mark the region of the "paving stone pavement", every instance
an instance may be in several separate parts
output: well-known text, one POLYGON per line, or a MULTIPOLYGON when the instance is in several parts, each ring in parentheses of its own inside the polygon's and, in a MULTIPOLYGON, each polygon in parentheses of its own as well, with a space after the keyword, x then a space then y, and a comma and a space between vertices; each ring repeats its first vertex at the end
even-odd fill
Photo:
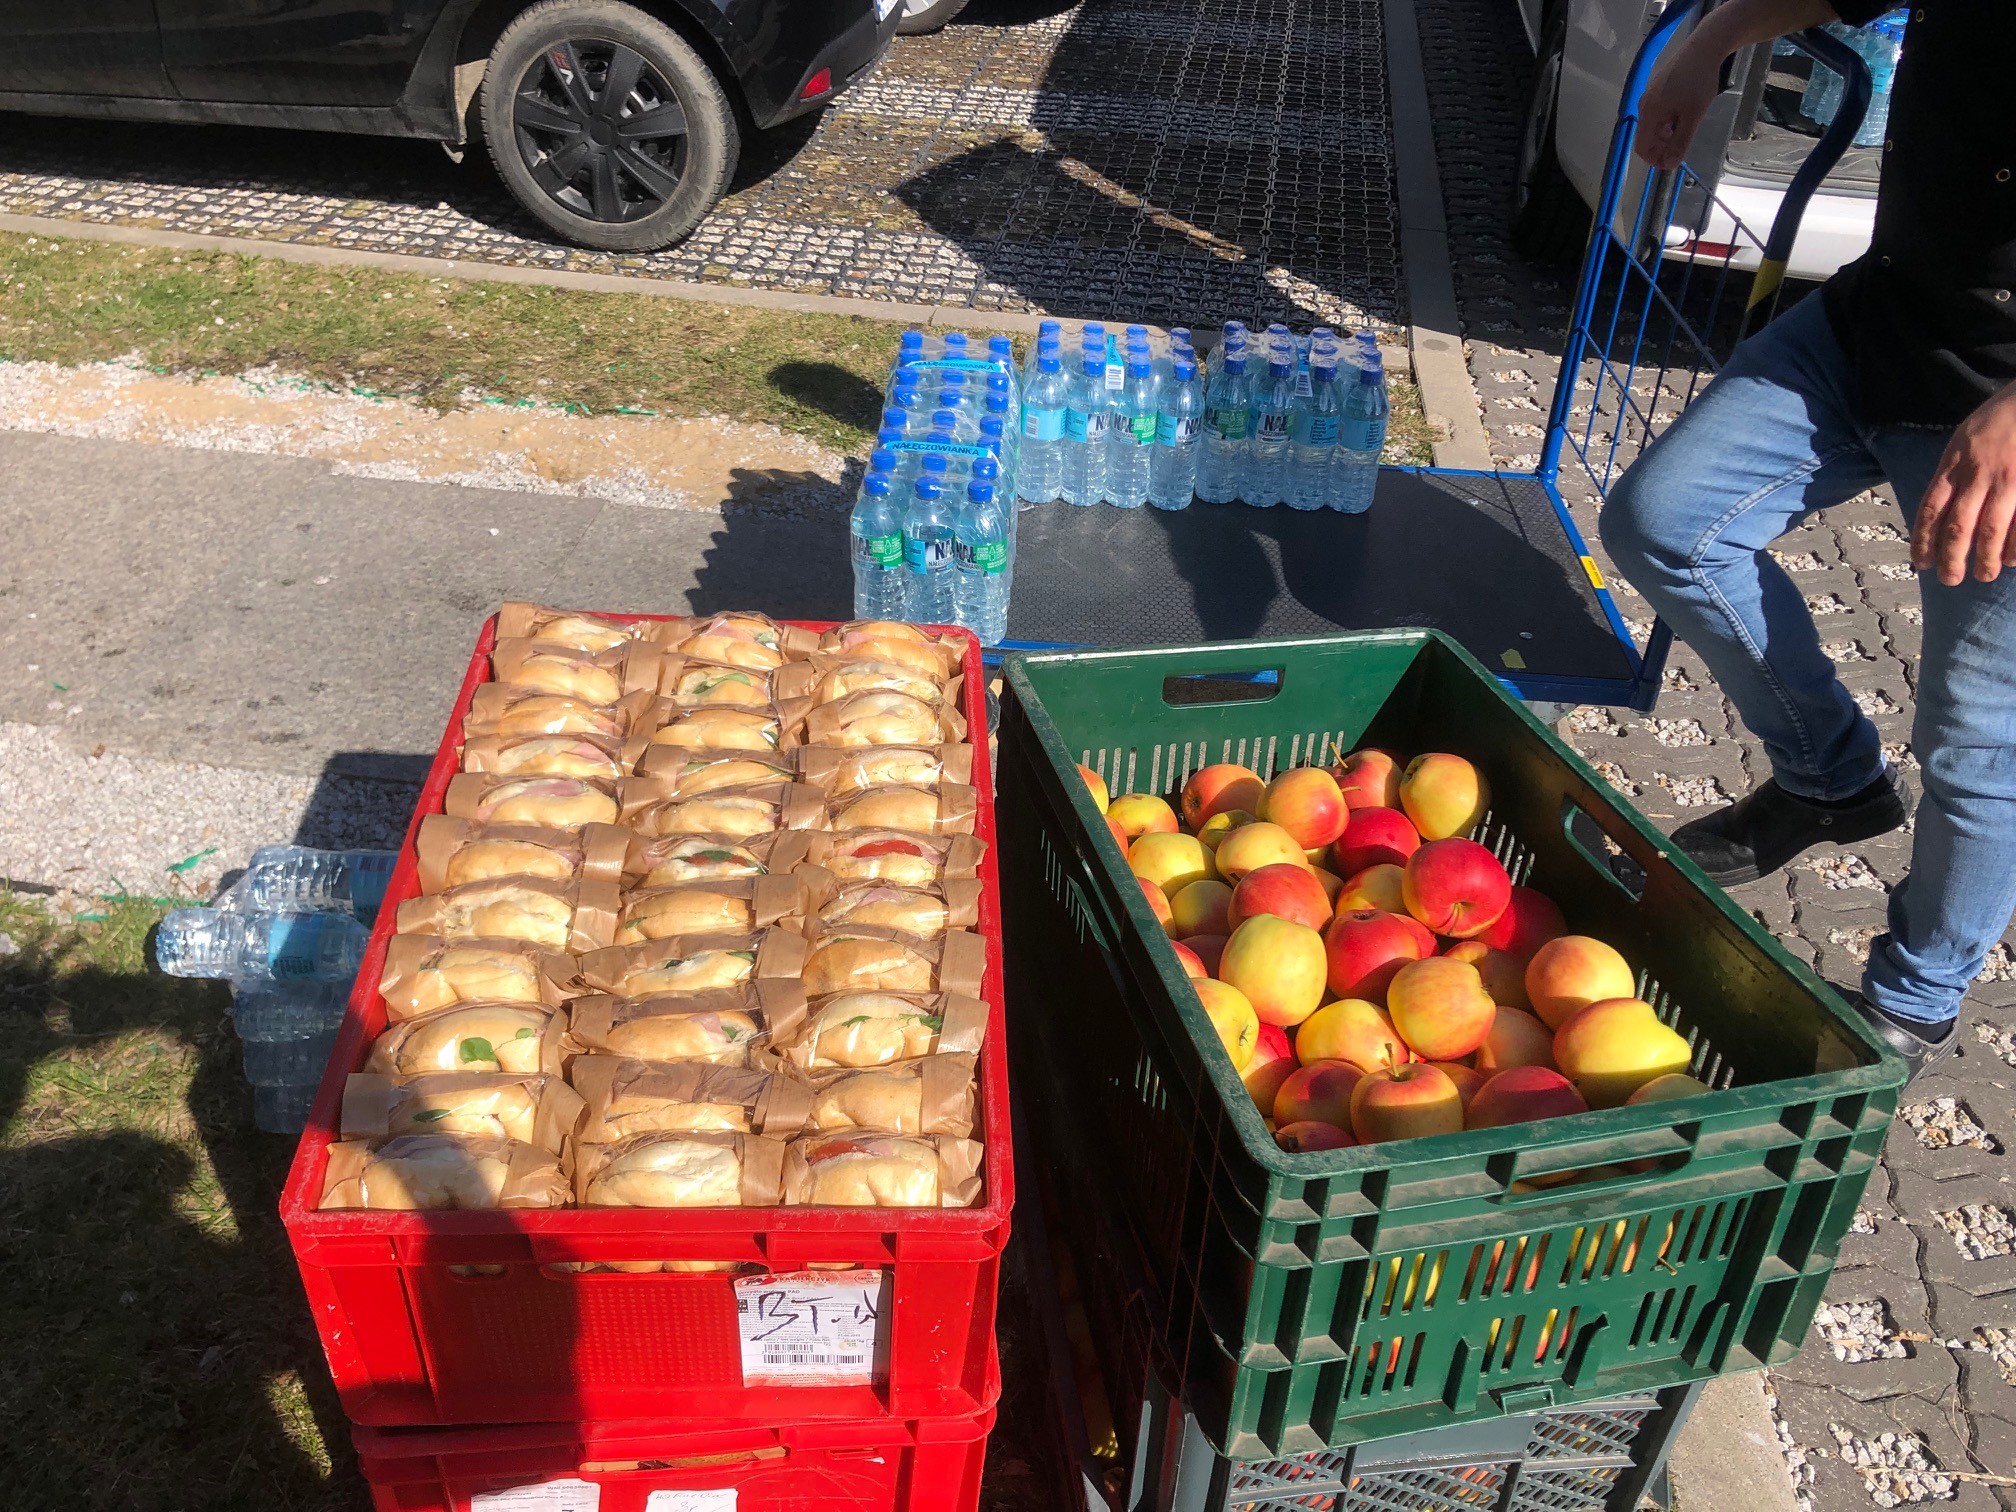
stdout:
MULTIPOLYGON (((2016 935, 1997 948, 1961 1014, 1962 1051, 1910 1088, 1806 1349, 1769 1376, 1801 1501, 1816 1512, 1936 1502, 1966 1509, 2016 1508, 2016 1194, 2009 1155, 2016 1124, 2016 935)), ((1505 240, 1507 194, 1530 82, 1530 54, 1513 5, 1500 0, 1417 0, 1442 170, 1463 336, 1498 464, 1529 469, 1536 461, 1573 298, 1569 273, 1524 264, 1505 240)), ((1818 517, 1780 542, 1776 553, 1801 584, 1845 680, 1907 769, 1921 613, 1895 504, 1871 494, 1818 517)), ((1669 663, 1665 692, 1652 716, 1584 708, 1562 721, 1562 734, 1650 816, 1669 829, 1748 789, 1769 767, 1704 669, 1680 646, 1669 663)), ((1908 868, 1910 836, 1903 832, 1848 849, 1827 848, 1733 895, 1797 954, 1833 980, 1854 981, 1882 922, 1887 893, 1908 868)), ((1642 633, 1651 612, 1601 557, 1624 616, 1642 633)), ((1596 494, 1580 486, 1568 496, 1585 536, 1595 542, 1596 494)))
POLYGON ((937 36, 900 39, 881 67, 816 120, 750 141, 734 191, 685 244, 653 255, 607 256, 551 243, 517 211, 479 154, 457 167, 431 144, 305 133, 8 118, 0 137, 0 211, 378 251, 885 300, 1212 326, 1229 317, 1389 329, 1405 320, 1397 247, 1380 0, 1089 0, 1066 10, 1050 0, 983 0, 937 36))

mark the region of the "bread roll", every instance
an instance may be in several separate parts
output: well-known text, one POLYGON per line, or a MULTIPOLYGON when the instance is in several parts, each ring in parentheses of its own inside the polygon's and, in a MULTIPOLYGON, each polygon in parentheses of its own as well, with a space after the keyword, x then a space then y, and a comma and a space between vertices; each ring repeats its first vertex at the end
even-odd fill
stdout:
POLYGON ((578 1137, 588 1143, 611 1143, 649 1132, 709 1132, 791 1134, 801 1130, 810 1112, 810 1093, 799 1081, 765 1071, 688 1060, 668 1063, 587 1054, 574 1059, 569 1072, 584 1103, 578 1137))
POLYGON ((938 1145, 930 1138, 884 1134, 848 1133, 828 1135, 807 1135, 793 1142, 787 1153, 784 1176, 786 1199, 793 1204, 826 1206, 937 1207, 943 1203, 938 1145))
POLYGON ((765 615, 730 613, 715 616, 662 622, 659 632, 661 643, 697 659, 746 668, 771 669, 783 664, 786 644, 795 638, 765 615))
POLYGON ((382 1075, 404 1077, 429 1072, 538 1072, 550 1055, 545 1039, 553 1010, 527 1003, 473 1002, 445 1008, 391 1025, 372 1046, 364 1069, 382 1075))
POLYGON ((502 644, 493 655, 498 683, 566 697, 594 706, 614 705, 626 692, 619 652, 601 654, 577 652, 564 647, 518 642, 515 647, 502 644))
POLYGON ((939 1053, 870 1069, 847 1071, 816 1076, 807 1119, 808 1128, 824 1132, 861 1128, 900 1134, 948 1134, 965 1137, 973 1131, 976 1058, 973 1054, 939 1053))
POLYGON ((945 895, 933 890, 900 888, 873 882, 843 888, 820 912, 821 922, 828 925, 873 925, 925 938, 943 934, 954 923, 945 895))
POLYGON ((443 878, 450 888, 512 876, 524 876, 555 880, 569 880, 579 871, 580 851, 550 847, 526 840, 494 837, 477 839, 457 850, 448 860, 443 878))
POLYGON ((943 1019, 929 1004, 889 992, 865 991, 842 993, 823 1000, 815 1010, 802 1036, 805 1065, 814 1069, 875 1067, 928 1055, 936 1046, 943 1019))
POLYGON ((666 1132, 637 1135, 612 1145, 584 1145, 579 1148, 578 1192, 583 1205, 667 1208, 719 1208, 774 1204, 778 1201, 783 1148, 778 1141, 742 1134, 666 1132))
POLYGON ((368 1148, 361 1141, 331 1145, 322 1207, 392 1210, 478 1210, 505 1207, 550 1207, 566 1201, 567 1187, 556 1159, 544 1151, 503 1139, 471 1139, 442 1134, 402 1135, 368 1148))
POLYGON ((624 944, 682 934, 748 931, 756 926, 754 906, 746 891, 739 895, 731 890, 694 885, 686 885, 632 894, 625 904, 615 943, 624 944))
POLYGON ((762 709, 770 706, 773 699, 770 676, 763 670, 693 661, 689 660, 661 683, 661 691, 672 704, 685 707, 722 706, 762 709))
POLYGON ((936 676, 893 662, 870 660, 849 660, 832 663, 823 673, 815 688, 813 696, 817 704, 833 703, 860 691, 900 691, 926 702, 934 702, 944 695, 943 683, 936 676))
POLYGON ((937 744, 947 733, 936 705, 902 692, 881 691, 857 693, 813 710, 807 725, 815 742, 850 749, 877 746, 915 746, 937 744))
POLYGON ((968 784, 972 771, 972 748, 967 744, 922 747, 872 747, 855 750, 803 746, 796 754, 802 781, 826 790, 836 803, 887 787, 909 787, 934 790, 944 783, 968 784))
POLYGON ((752 995, 722 990, 696 994, 658 995, 627 999, 601 997, 582 1000, 571 1006, 564 1047, 572 1053, 657 1062, 703 1062, 717 1066, 748 1067, 752 1050, 768 1036, 764 1018, 752 995))
POLYGON ((467 772, 451 780, 446 805, 447 813, 483 824, 526 824, 573 830, 589 823, 615 823, 620 810, 607 786, 576 778, 544 777, 497 777, 467 772))
POLYGON ((705 706, 674 712, 651 737, 652 744, 697 751, 741 750, 773 753, 781 748, 784 738, 784 727, 773 710, 714 706, 705 706))
POLYGON ((937 831, 940 808, 938 795, 928 789, 913 787, 881 787, 843 803, 832 814, 832 826, 835 830, 892 829, 928 834, 937 831))
POLYGON ((738 753, 688 752, 669 746, 646 746, 637 767, 638 776, 653 779, 665 797, 690 798, 725 790, 766 787, 794 781, 797 775, 791 753, 757 756, 738 753))
POLYGON ((507 776, 552 776, 612 782, 626 773, 618 752, 620 748, 614 738, 582 735, 551 735, 509 740, 486 736, 469 742, 464 751, 463 769, 507 776))
POLYGON ((959 669, 963 658, 963 645, 938 638, 916 626, 880 621, 855 623, 838 627, 821 638, 821 647, 851 660, 873 660, 900 665, 944 681, 959 669))
POLYGON ((558 1076, 539 1074, 475 1074, 450 1072, 423 1074, 398 1081, 375 1073, 356 1073, 347 1079, 341 1113, 341 1132, 345 1138, 380 1138, 411 1134, 450 1134, 463 1137, 511 1139, 558 1153, 583 1112, 583 1104, 558 1076))
POLYGON ((919 941, 882 934, 857 933, 844 931, 821 935, 809 951, 803 978, 808 995, 816 997, 845 992, 929 993, 938 989, 935 959, 919 941))
POLYGON ((984 846, 967 836, 944 838, 917 833, 888 830, 864 830, 807 836, 807 859, 827 870, 843 882, 877 880, 903 886, 927 886, 947 876, 976 876, 984 846))
POLYGON ((520 601, 506 602, 498 614, 498 640, 519 638, 591 652, 605 651, 638 637, 649 624, 625 623, 598 616, 548 609, 520 601))
POLYGON ((558 1000, 560 986, 573 972, 572 959, 517 940, 448 940, 408 935, 394 937, 389 943, 379 989, 387 1004, 388 1019, 396 1022, 460 1003, 491 1001, 541 1005, 558 1000))
POLYGON ((765 875, 769 870, 760 853, 770 848, 759 839, 754 845, 731 837, 714 835, 692 835, 633 840, 625 870, 639 879, 643 887, 672 886, 687 883, 748 878, 765 875))
POLYGON ((620 741, 627 734, 631 720, 625 710, 617 707, 604 707, 566 696, 526 691, 489 683, 478 690, 464 729, 468 736, 493 735, 510 738, 562 735, 596 736, 620 741))

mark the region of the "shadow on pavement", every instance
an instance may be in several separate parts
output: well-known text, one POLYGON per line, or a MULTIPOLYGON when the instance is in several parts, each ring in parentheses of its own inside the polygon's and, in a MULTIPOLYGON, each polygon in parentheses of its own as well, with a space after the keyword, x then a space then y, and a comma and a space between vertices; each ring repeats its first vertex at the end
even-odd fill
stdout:
POLYGON ((819 361, 790 361, 774 365, 768 376, 773 385, 790 399, 846 424, 873 432, 877 428, 882 408, 882 390, 835 363, 819 361))

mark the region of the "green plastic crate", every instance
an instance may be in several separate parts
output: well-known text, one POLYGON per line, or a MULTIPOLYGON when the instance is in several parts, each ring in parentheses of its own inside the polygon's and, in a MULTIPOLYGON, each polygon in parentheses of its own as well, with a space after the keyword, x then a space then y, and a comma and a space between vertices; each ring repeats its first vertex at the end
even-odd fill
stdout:
POLYGON ((1709 883, 1459 647, 1425 629, 1270 643, 1014 656, 1007 660, 998 770, 1008 966, 1025 1097, 1039 1075, 1093 1124, 1102 1189, 1138 1235, 1166 1313, 1159 1325, 1205 1433, 1231 1459, 1293 1455, 1512 1412, 1654 1390, 1786 1360, 1798 1351, 1892 1117, 1905 1071, 1827 988, 1709 883), (1478 832, 1515 874, 1559 900, 1573 929, 1611 940, 1641 970, 1641 993, 1695 1045, 1695 1073, 1720 1090, 1690 1099, 1390 1145, 1288 1155, 1270 1139, 1073 765, 1103 773, 1114 791, 1172 792, 1198 766, 1233 759, 1267 774, 1365 746, 1462 752, 1487 774, 1495 806, 1478 832), (1630 1167, 1600 1179, 1536 1186, 1550 1177, 1600 1166, 1630 1167), (1613 852, 1635 861, 1643 885, 1619 882, 1613 852))

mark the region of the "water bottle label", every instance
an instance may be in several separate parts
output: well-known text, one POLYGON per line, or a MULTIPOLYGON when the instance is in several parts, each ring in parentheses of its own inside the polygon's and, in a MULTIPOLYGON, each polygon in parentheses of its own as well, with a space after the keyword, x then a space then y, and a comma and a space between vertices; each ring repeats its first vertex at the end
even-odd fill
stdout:
POLYGON ((1382 417, 1374 419, 1353 419, 1343 422, 1340 432, 1341 443, 1346 449, 1356 452, 1374 452, 1382 449, 1386 430, 1386 420, 1382 417))
POLYGON ((1108 423, 1108 413, 1102 410, 1088 412, 1074 407, 1065 412, 1063 433, 1066 439, 1076 442, 1097 442, 1105 436, 1108 423))
POLYGON ((1152 413, 1127 417, 1122 435, 1133 444, 1144 446, 1151 445, 1154 441, 1157 429, 1157 417, 1152 413))
POLYGON ((1224 408, 1211 411, 1207 418, 1207 423, 1212 434, 1221 440, 1236 441, 1245 439, 1251 432, 1251 412, 1243 408, 1224 408))
POLYGON ((1156 444, 1172 447, 1190 446, 1195 441, 1200 423, 1195 416, 1178 416, 1171 414, 1162 414, 1157 417, 1155 438, 1156 444))
POLYGON ((302 980, 318 976, 318 956, 321 937, 334 915, 277 918, 268 937, 267 964, 270 975, 278 980, 302 980))
POLYGON ((1257 419, 1256 436, 1259 440, 1272 443, 1286 441, 1290 426, 1290 415, 1284 411, 1267 411, 1260 413, 1257 419))
POLYGON ((352 910, 359 921, 368 926, 373 923, 382 904, 397 860, 396 853, 360 855, 351 869, 349 883, 352 910))
POLYGON ((952 542, 949 536, 924 537, 905 536, 902 543, 904 564, 911 573, 928 576, 931 572, 944 569, 952 560, 952 542))
POLYGON ((1296 394, 1301 397, 1309 397, 1313 394, 1312 378, 1306 363, 1299 367, 1295 387, 1296 394))
POLYGON ((1340 417, 1333 415, 1309 415, 1304 422, 1305 434, 1302 438, 1305 444, 1321 446, 1333 445, 1338 441, 1340 433, 1340 417))
POLYGON ((973 459, 990 454, 987 447, 936 440, 914 440, 906 439, 893 442, 887 449, 899 453, 929 453, 961 458, 973 459))
POLYGON ((904 554, 901 533, 891 533, 860 538, 864 559, 878 569, 893 569, 901 565, 904 554))
POLYGON ((985 542, 977 543, 959 542, 954 546, 957 564, 961 570, 991 576, 1004 574, 1007 562, 1007 547, 1005 542, 985 542))
POLYGON ((1025 408, 1023 434, 1028 439, 1043 442, 1060 440, 1065 432, 1065 411, 1061 408, 1031 408, 1025 408))

